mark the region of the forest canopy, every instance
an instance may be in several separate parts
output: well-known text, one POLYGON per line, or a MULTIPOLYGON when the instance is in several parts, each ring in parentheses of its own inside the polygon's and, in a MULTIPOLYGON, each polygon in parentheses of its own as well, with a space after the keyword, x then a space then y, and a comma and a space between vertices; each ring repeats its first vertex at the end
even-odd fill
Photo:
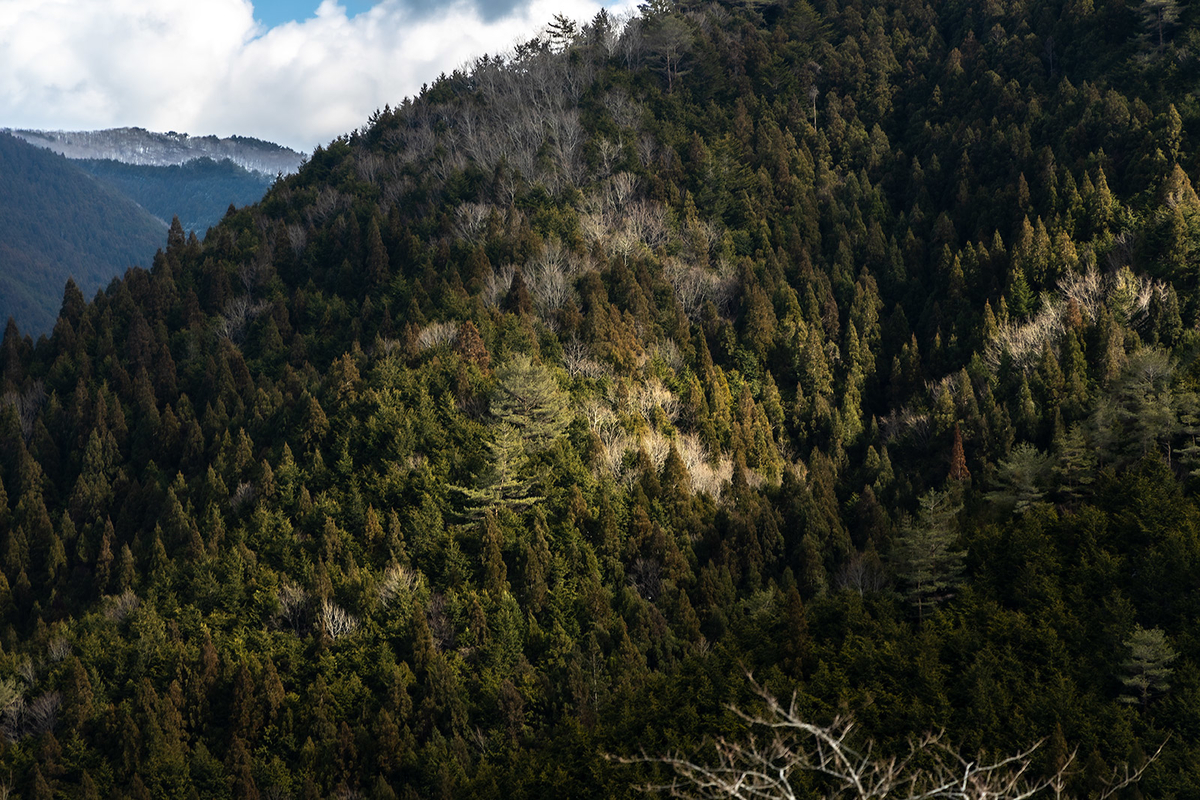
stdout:
POLYGON ((1172 2, 654 2, 629 18, 557 19, 514 52, 480 58, 320 149, 254 206, 229 211, 201 242, 176 223, 149 269, 131 269, 90 301, 69 282, 52 335, 35 341, 10 322, 0 345, 0 777, 23 797, 633 797, 668 774, 638 754, 689 751, 748 732, 736 712, 761 700, 746 675, 801 717, 827 726, 847 712, 884 753, 935 730, 973 758, 1034 750, 1033 782, 1070 768, 1064 794, 1097 795, 1118 766, 1146 767, 1139 790, 1151 796, 1191 794, 1200 782, 1200 511, 1199 200, 1190 176, 1200 174, 1197 8, 1172 2))

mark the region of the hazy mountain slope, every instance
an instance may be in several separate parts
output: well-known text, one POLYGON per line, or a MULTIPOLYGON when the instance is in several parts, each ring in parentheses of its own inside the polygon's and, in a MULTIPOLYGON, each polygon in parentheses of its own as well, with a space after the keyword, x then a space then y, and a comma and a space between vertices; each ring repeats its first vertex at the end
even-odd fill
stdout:
POLYGON ((276 177, 246 170, 229 160, 217 162, 205 156, 180 165, 160 166, 129 164, 112 160, 78 160, 74 162, 84 170, 117 188, 159 219, 169 220, 178 216, 185 231, 194 231, 201 236, 223 216, 231 204, 239 207, 258 202, 276 177))
POLYGON ((91 176, 65 158, 0 133, 0 219, 0 318, 15 317, 23 330, 35 333, 49 332, 57 316, 68 277, 73 277, 87 297, 132 265, 148 266, 154 253, 165 241, 166 225, 118 191, 91 176))
POLYGON ((139 128, 119 128, 95 131, 59 131, 13 130, 9 132, 39 147, 50 149, 72 159, 113 160, 131 164, 154 166, 179 165, 198 158, 210 158, 217 162, 228 159, 244 169, 263 173, 273 178, 277 174, 294 172, 303 160, 303 154, 273 143, 248 137, 189 136, 185 133, 158 133, 139 128))

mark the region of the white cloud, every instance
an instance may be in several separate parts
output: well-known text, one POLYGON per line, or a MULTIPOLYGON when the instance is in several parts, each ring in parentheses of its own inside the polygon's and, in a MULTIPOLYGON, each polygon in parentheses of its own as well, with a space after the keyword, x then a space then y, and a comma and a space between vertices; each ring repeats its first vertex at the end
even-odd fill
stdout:
POLYGON ((0 0, 0 127, 78 130, 134 125, 151 129, 256 136, 307 151, 364 123, 372 111, 418 91, 422 85, 484 53, 506 50, 519 38, 528 38, 558 13, 586 22, 609 0, 525 0, 503 15, 487 20, 472 1, 458 0, 433 13, 413 10, 400 0, 384 0, 370 11, 351 18, 334 0, 323 0, 314 17, 265 30, 255 22, 252 3, 243 0, 0 0))

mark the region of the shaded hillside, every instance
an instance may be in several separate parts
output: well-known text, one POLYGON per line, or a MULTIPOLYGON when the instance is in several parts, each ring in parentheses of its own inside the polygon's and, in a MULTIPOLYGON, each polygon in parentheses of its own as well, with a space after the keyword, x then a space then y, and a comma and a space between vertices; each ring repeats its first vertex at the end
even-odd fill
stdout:
POLYGON ((49 333, 61 304, 64 284, 71 276, 87 297, 132 265, 146 266, 165 239, 166 225, 112 187, 93 178, 66 159, 6 134, 0 134, 0 214, 5 222, 0 228, 0 318, 15 317, 23 331, 49 333))
POLYGON ((152 214, 163 220, 170 220, 177 215, 185 232, 195 232, 202 237, 209 228, 217 223, 231 205, 244 206, 259 201, 276 177, 257 172, 251 172, 228 160, 216 161, 206 157, 189 161, 181 165, 159 166, 128 164, 112 160, 80 160, 75 162, 85 171, 117 188, 152 214))
MULTIPOLYGON (((1197 72, 1200 7, 1086 2, 953 3, 874 0, 847 4, 650 2, 625 26, 602 14, 583 26, 558 18, 545 36, 447 77, 320 150, 252 207, 229 213, 202 243, 173 230, 163 253, 89 302, 68 290, 52 337, 37 345, 10 326, 0 346, 0 773, 22 797, 633 797, 661 772, 604 757, 678 751, 710 759, 709 737, 747 734, 728 703, 754 704, 746 672, 817 722, 851 712, 884 753, 902 752, 907 736, 940 730, 969 759, 1019 752, 1042 740, 1028 774, 1044 777, 1071 763, 1063 797, 1102 797, 1124 764, 1137 769, 1166 742, 1138 790, 1148 797, 1190 796, 1200 782, 1200 344, 1197 72)), ((796 796, 832 795, 828 783, 800 778, 796 796)))

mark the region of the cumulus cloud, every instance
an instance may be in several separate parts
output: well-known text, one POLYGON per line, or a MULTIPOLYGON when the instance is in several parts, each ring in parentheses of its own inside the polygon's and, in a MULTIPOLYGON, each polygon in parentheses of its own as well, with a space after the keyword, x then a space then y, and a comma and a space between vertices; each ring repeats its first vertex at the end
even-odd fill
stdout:
POLYGON ((253 5, 247 0, 4 0, 0 24, 0 127, 77 130, 124 126, 205 134, 257 136, 305 151, 363 124, 372 111, 418 91, 426 83, 484 53, 507 50, 516 41, 529 38, 558 13, 586 22, 602 7, 631 6, 633 0, 458 0, 432 11, 428 0, 387 0, 352 18, 336 0, 324 0, 312 18, 267 29, 255 21, 253 5))

